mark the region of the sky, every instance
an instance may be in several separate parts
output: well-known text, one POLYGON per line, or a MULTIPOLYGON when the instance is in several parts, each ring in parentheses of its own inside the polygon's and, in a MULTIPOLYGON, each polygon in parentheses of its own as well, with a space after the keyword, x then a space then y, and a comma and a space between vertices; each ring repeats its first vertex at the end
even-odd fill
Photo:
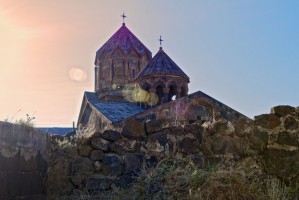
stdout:
POLYGON ((200 90, 205 93, 251 118, 257 115, 270 112, 270 108, 277 105, 299 106, 299 0, 282 1, 278 0, 214 0, 210 1, 202 0, 108 0, 42 0, 0 0, 0 120, 14 121, 21 118, 26 119, 26 114, 35 118, 35 126, 72 126, 72 122, 77 121, 84 91, 94 91, 94 64, 95 52, 115 33, 122 23, 121 13, 126 12, 126 25, 152 52, 153 56, 157 53, 159 46, 158 36, 162 35, 164 50, 190 78, 189 93, 200 90))

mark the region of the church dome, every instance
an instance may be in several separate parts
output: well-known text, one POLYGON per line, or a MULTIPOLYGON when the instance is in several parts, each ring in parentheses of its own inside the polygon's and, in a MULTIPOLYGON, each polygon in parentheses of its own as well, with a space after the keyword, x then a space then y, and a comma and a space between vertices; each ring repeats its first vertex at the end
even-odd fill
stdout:
POLYGON ((98 65, 97 60, 97 58, 102 56, 105 52, 106 53, 110 55, 117 49, 119 49, 126 55, 127 55, 133 50, 141 57, 145 55, 149 58, 151 58, 152 53, 125 25, 125 23, 122 24, 122 25, 112 37, 96 52, 96 58, 95 63, 96 67, 98 65))
POLYGON ((161 47, 160 46, 160 50, 158 52, 148 64, 145 68, 145 69, 141 71, 136 80, 141 78, 157 76, 176 76, 181 77, 185 79, 189 82, 189 78, 171 58, 165 53, 161 47))

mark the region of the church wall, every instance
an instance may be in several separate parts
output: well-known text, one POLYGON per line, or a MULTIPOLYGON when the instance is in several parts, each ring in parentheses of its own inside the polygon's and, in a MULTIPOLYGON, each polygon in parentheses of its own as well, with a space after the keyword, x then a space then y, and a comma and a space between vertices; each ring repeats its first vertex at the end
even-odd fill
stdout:
POLYGON ((88 120, 86 124, 81 124, 83 125, 82 128, 84 127, 84 129, 91 131, 103 131, 103 130, 108 128, 112 129, 113 127, 110 121, 106 119, 103 115, 94 109, 91 109, 91 111, 88 117, 88 120))
POLYGON ((148 110, 138 115, 134 116, 135 118, 164 119, 169 119, 174 121, 179 121, 184 124, 192 123, 195 121, 202 121, 200 122, 210 121, 216 118, 221 118, 225 119, 229 121, 233 121, 242 118, 247 118, 247 117, 225 105, 215 100, 202 96, 201 93, 194 93, 190 95, 162 105, 148 109, 148 110))
POLYGON ((98 58, 98 66, 96 77, 96 87, 95 91, 104 91, 113 89, 113 83, 117 87, 122 87, 128 84, 133 82, 135 78, 137 78, 138 74, 143 70, 150 60, 147 56, 142 55, 144 56, 140 57, 133 49, 128 55, 126 55, 118 49, 110 56, 105 54, 98 58))

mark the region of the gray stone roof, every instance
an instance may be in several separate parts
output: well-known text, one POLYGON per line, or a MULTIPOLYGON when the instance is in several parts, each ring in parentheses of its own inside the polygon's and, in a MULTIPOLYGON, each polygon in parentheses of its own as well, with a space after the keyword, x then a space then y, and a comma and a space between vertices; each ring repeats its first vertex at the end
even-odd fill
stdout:
POLYGON ((100 102, 97 97, 96 93, 90 92, 85 92, 85 96, 86 96, 88 102, 108 119, 113 123, 127 118, 140 113, 145 111, 144 110, 136 105, 137 104, 126 102, 100 102))
POLYGON ((137 79, 143 77, 147 76, 160 75, 164 75, 162 76, 169 75, 180 76, 188 80, 189 82, 189 78, 168 55, 164 52, 162 48, 160 48, 160 50, 158 52, 149 63, 145 68, 144 70, 140 72, 137 79))
MULTIPOLYGON (((124 23, 123 24, 111 38, 96 52, 96 57, 102 56, 101 55, 105 52, 107 52, 110 56, 114 51, 115 49, 119 48, 123 53, 127 55, 129 53, 134 49, 139 55, 139 56, 146 55, 150 57, 151 57, 152 53, 151 52, 134 34, 126 27, 124 23)), ((95 65, 97 65, 97 58, 95 61, 95 65)))

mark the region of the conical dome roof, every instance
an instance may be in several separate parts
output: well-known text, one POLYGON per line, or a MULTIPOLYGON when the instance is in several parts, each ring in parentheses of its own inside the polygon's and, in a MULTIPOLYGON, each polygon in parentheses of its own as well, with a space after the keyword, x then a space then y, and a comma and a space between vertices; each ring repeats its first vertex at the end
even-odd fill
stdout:
MULTIPOLYGON (((127 55, 133 49, 141 56, 146 55, 151 58, 152 53, 151 52, 125 25, 125 23, 122 24, 122 25, 112 37, 96 52, 96 58, 101 56, 104 52, 105 52, 111 55, 114 51, 115 49, 119 48, 123 53, 127 55)), ((97 65, 97 58, 94 63, 97 65)))
POLYGON ((188 80, 189 83, 189 78, 168 55, 164 52, 162 48, 160 48, 160 49, 158 52, 149 63, 145 68, 143 71, 141 71, 137 78, 138 79, 143 77, 152 76, 163 76, 168 75, 179 76, 184 78, 188 80))

